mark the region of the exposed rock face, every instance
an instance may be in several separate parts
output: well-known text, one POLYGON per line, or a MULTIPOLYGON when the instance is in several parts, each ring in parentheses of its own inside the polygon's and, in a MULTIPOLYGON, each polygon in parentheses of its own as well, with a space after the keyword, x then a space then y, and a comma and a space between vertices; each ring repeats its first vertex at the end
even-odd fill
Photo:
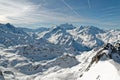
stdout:
POLYGON ((86 70, 90 70, 89 69, 94 62, 96 62, 96 63, 104 56, 106 56, 106 58, 113 59, 114 61, 114 58, 113 58, 115 54, 116 54, 120 55, 120 43, 116 43, 112 44, 108 43, 104 45, 103 49, 102 49, 99 51, 98 51, 96 55, 92 57, 92 59, 89 65, 86 70), (105 51, 106 50, 108 51, 105 51))

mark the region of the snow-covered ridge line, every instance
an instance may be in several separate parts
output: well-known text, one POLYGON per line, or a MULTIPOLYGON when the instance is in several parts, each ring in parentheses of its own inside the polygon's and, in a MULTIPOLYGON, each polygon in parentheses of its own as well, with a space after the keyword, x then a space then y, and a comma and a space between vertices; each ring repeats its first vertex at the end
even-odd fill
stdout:
POLYGON ((102 46, 104 44, 109 42, 113 42, 113 39, 116 43, 119 40, 120 36, 120 31, 116 30, 112 31, 107 31, 107 32, 103 30, 93 26, 84 26, 76 27, 71 24, 65 23, 67 24, 62 24, 58 26, 50 28, 51 29, 46 28, 42 29, 44 28, 38 29, 42 31, 38 32, 35 33, 34 30, 32 33, 31 29, 29 32, 29 30, 17 28, 12 25, 8 23, 6 24, 0 24, 0 39, 1 39, 0 43, 5 45, 6 46, 11 46, 25 44, 31 44, 37 41, 39 42, 39 39, 43 38, 51 43, 59 45, 66 46, 67 48, 70 47, 77 51, 83 51, 90 50, 96 47, 102 46))
POLYGON ((82 77, 77 80, 88 80, 90 79, 95 80, 97 79, 100 80, 98 79, 102 80, 100 79, 105 80, 119 80, 120 78, 120 74, 119 76, 120 71, 119 71, 118 67, 120 67, 120 43, 111 44, 109 43, 103 47, 102 51, 100 51, 100 56, 98 52, 97 55, 94 56, 91 61, 93 63, 89 65, 92 65, 88 67, 90 68, 86 70, 88 70, 88 71, 83 73, 85 74, 81 76, 82 77), (95 64, 94 62, 95 60, 95 64), (94 58, 96 59, 93 59, 94 58))
POLYGON ((8 23, 6 24, 0 24, 0 44, 2 44, 7 47, 12 46, 18 45, 21 44, 28 44, 35 41, 34 40, 34 39, 27 34, 27 33, 23 31, 18 28, 17 28, 12 25, 8 23))

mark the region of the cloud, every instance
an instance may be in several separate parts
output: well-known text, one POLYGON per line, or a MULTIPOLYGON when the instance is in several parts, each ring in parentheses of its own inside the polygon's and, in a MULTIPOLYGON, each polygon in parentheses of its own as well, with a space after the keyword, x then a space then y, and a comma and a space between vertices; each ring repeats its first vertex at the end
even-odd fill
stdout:
MULTIPOLYGON (((74 14, 75 12, 76 16, 72 15, 64 14, 65 13, 56 12, 52 11, 47 8, 43 6, 42 7, 43 3, 35 4, 34 3, 29 1, 30 0, 1 0, 0 3, 0 22, 10 22, 16 24, 32 24, 39 23, 56 22, 54 23, 59 22, 76 22, 83 21, 84 23, 85 19, 84 18, 82 19, 79 18, 80 15, 68 4, 63 0, 63 3, 71 10, 70 13, 72 10, 74 14)), ((49 4, 49 3, 50 2, 46 3, 49 4)))
POLYGON ((28 0, 0 0, 0 16, 4 18, 0 18, 0 21, 7 22, 12 21, 8 18, 10 17, 17 18, 18 16, 22 18, 22 15, 23 17, 26 13, 31 12, 32 8, 32 4, 28 2, 26 1, 28 0))
MULTIPOLYGON (((50 4, 51 6, 54 4, 51 4, 47 1, 49 0, 44 0, 44 1, 44 3, 42 2, 40 1, 43 1, 43 0, 39 0, 40 2, 38 4, 35 4, 34 1, 32 0, 33 2, 32 2, 29 0, 0 0, 0 22, 3 23, 9 22, 15 24, 21 25, 25 24, 25 25, 29 24, 28 25, 40 23, 54 23, 52 24, 59 23, 63 23, 67 22, 74 23, 74 22, 81 23, 89 23, 87 22, 95 24, 98 23, 98 24, 101 23, 102 25, 102 22, 101 21, 90 18, 85 18, 87 17, 83 16, 76 11, 75 11, 73 7, 68 4, 65 0, 61 0, 62 4, 63 4, 67 7, 65 8, 61 8, 61 7, 57 10, 53 11, 50 9, 44 6, 50 4), (65 13, 60 12, 60 11, 58 10, 62 10, 64 9, 68 9, 69 12, 65 13), (73 12, 72 13, 74 14, 67 14, 69 13, 73 12)), ((91 8, 91 5, 89 0, 88 1, 89 8, 91 8)), ((104 22, 103 24, 110 24, 104 22)), ((53 0, 52 0, 50 1, 55 1, 53 0)), ((53 5, 58 5, 56 4, 55 4, 53 5)))

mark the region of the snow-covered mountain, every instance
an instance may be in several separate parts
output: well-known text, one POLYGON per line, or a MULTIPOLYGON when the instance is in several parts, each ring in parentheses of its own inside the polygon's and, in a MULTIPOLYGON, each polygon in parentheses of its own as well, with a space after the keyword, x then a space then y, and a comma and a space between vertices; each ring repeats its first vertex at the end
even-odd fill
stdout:
POLYGON ((118 42, 120 41, 120 30, 109 30, 111 31, 107 31, 106 33, 98 35, 99 39, 102 39, 105 43, 109 43, 118 42))
POLYGON ((0 80, 120 80, 120 70, 119 72, 120 64, 120 31, 118 30, 113 30, 107 31, 91 26, 84 26, 76 27, 71 24, 65 23, 67 24, 62 24, 58 26, 53 27, 45 31, 41 29, 42 32, 39 33, 35 31, 36 32, 30 30, 26 31, 24 31, 28 29, 26 29, 17 28, 12 25, 8 23, 9 24, 0 24, 0 80), (31 36, 31 34, 34 35, 35 33, 35 36, 31 36))
POLYGON ((22 44, 28 44, 34 41, 35 40, 26 33, 18 28, 17 28, 12 25, 8 23, 6 24, 0 24, 0 44, 2 44, 8 47, 11 46, 22 44))
POLYGON ((96 27, 92 26, 82 26, 78 27, 73 30, 68 31, 73 37, 76 41, 86 46, 89 46, 91 48, 97 47, 103 45, 104 44, 104 40, 103 42, 100 38, 96 37, 100 34, 106 33, 105 32, 105 31, 96 27))
POLYGON ((81 45, 83 44, 76 42, 78 41, 75 41, 71 34, 66 31, 72 28, 67 29, 69 28, 66 29, 65 26, 66 25, 68 28, 69 26, 72 27, 74 26, 66 24, 62 25, 64 24, 60 25, 62 26, 58 26, 56 27, 51 29, 51 30, 44 34, 42 38, 48 40, 49 42, 54 44, 63 46, 67 48, 73 48, 75 50, 79 51, 88 50, 87 46, 81 45))
POLYGON ((118 30, 103 30, 93 26, 85 26, 75 27, 71 24, 65 23, 67 24, 62 24, 58 26, 52 28, 48 31, 43 32, 37 35, 39 36, 38 39, 41 38, 43 38, 47 40, 51 43, 59 45, 64 45, 62 46, 70 47, 72 46, 76 50, 80 51, 84 51, 84 49, 86 50, 90 50, 96 47, 102 46, 103 44, 107 43, 111 42, 110 43, 114 41, 114 42, 119 41, 120 37, 120 31, 118 30), (81 50, 80 48, 77 48, 77 46, 81 46, 81 50))
POLYGON ((49 30, 51 31, 42 32, 44 33, 39 34, 40 37, 38 38, 43 38, 47 40, 51 43, 57 44, 58 45, 62 45, 68 47, 73 47, 75 50, 80 51, 89 50, 95 48, 93 47, 97 47, 100 46, 104 44, 104 41, 97 37, 100 33, 101 34, 105 33, 105 31, 95 27, 91 26, 87 26, 75 27, 71 24, 65 23, 67 24, 62 24, 59 26, 54 27, 51 29, 49 30))
POLYGON ((41 32, 49 31, 49 28, 43 27, 42 27, 35 29, 24 28, 22 27, 23 28, 19 27, 17 28, 27 33, 28 35, 34 39, 38 38, 38 34, 43 33, 41 32))

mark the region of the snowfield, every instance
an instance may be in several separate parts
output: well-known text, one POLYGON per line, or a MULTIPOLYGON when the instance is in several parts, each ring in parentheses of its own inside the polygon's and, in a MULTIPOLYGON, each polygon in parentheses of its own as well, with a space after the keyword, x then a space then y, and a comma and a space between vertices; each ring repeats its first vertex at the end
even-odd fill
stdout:
POLYGON ((91 69, 87 72, 84 73, 83 77, 82 77, 79 79, 77 80, 120 80, 120 75, 118 74, 119 72, 114 65, 113 65, 108 61, 101 61, 99 62, 95 65, 91 67, 91 69))

